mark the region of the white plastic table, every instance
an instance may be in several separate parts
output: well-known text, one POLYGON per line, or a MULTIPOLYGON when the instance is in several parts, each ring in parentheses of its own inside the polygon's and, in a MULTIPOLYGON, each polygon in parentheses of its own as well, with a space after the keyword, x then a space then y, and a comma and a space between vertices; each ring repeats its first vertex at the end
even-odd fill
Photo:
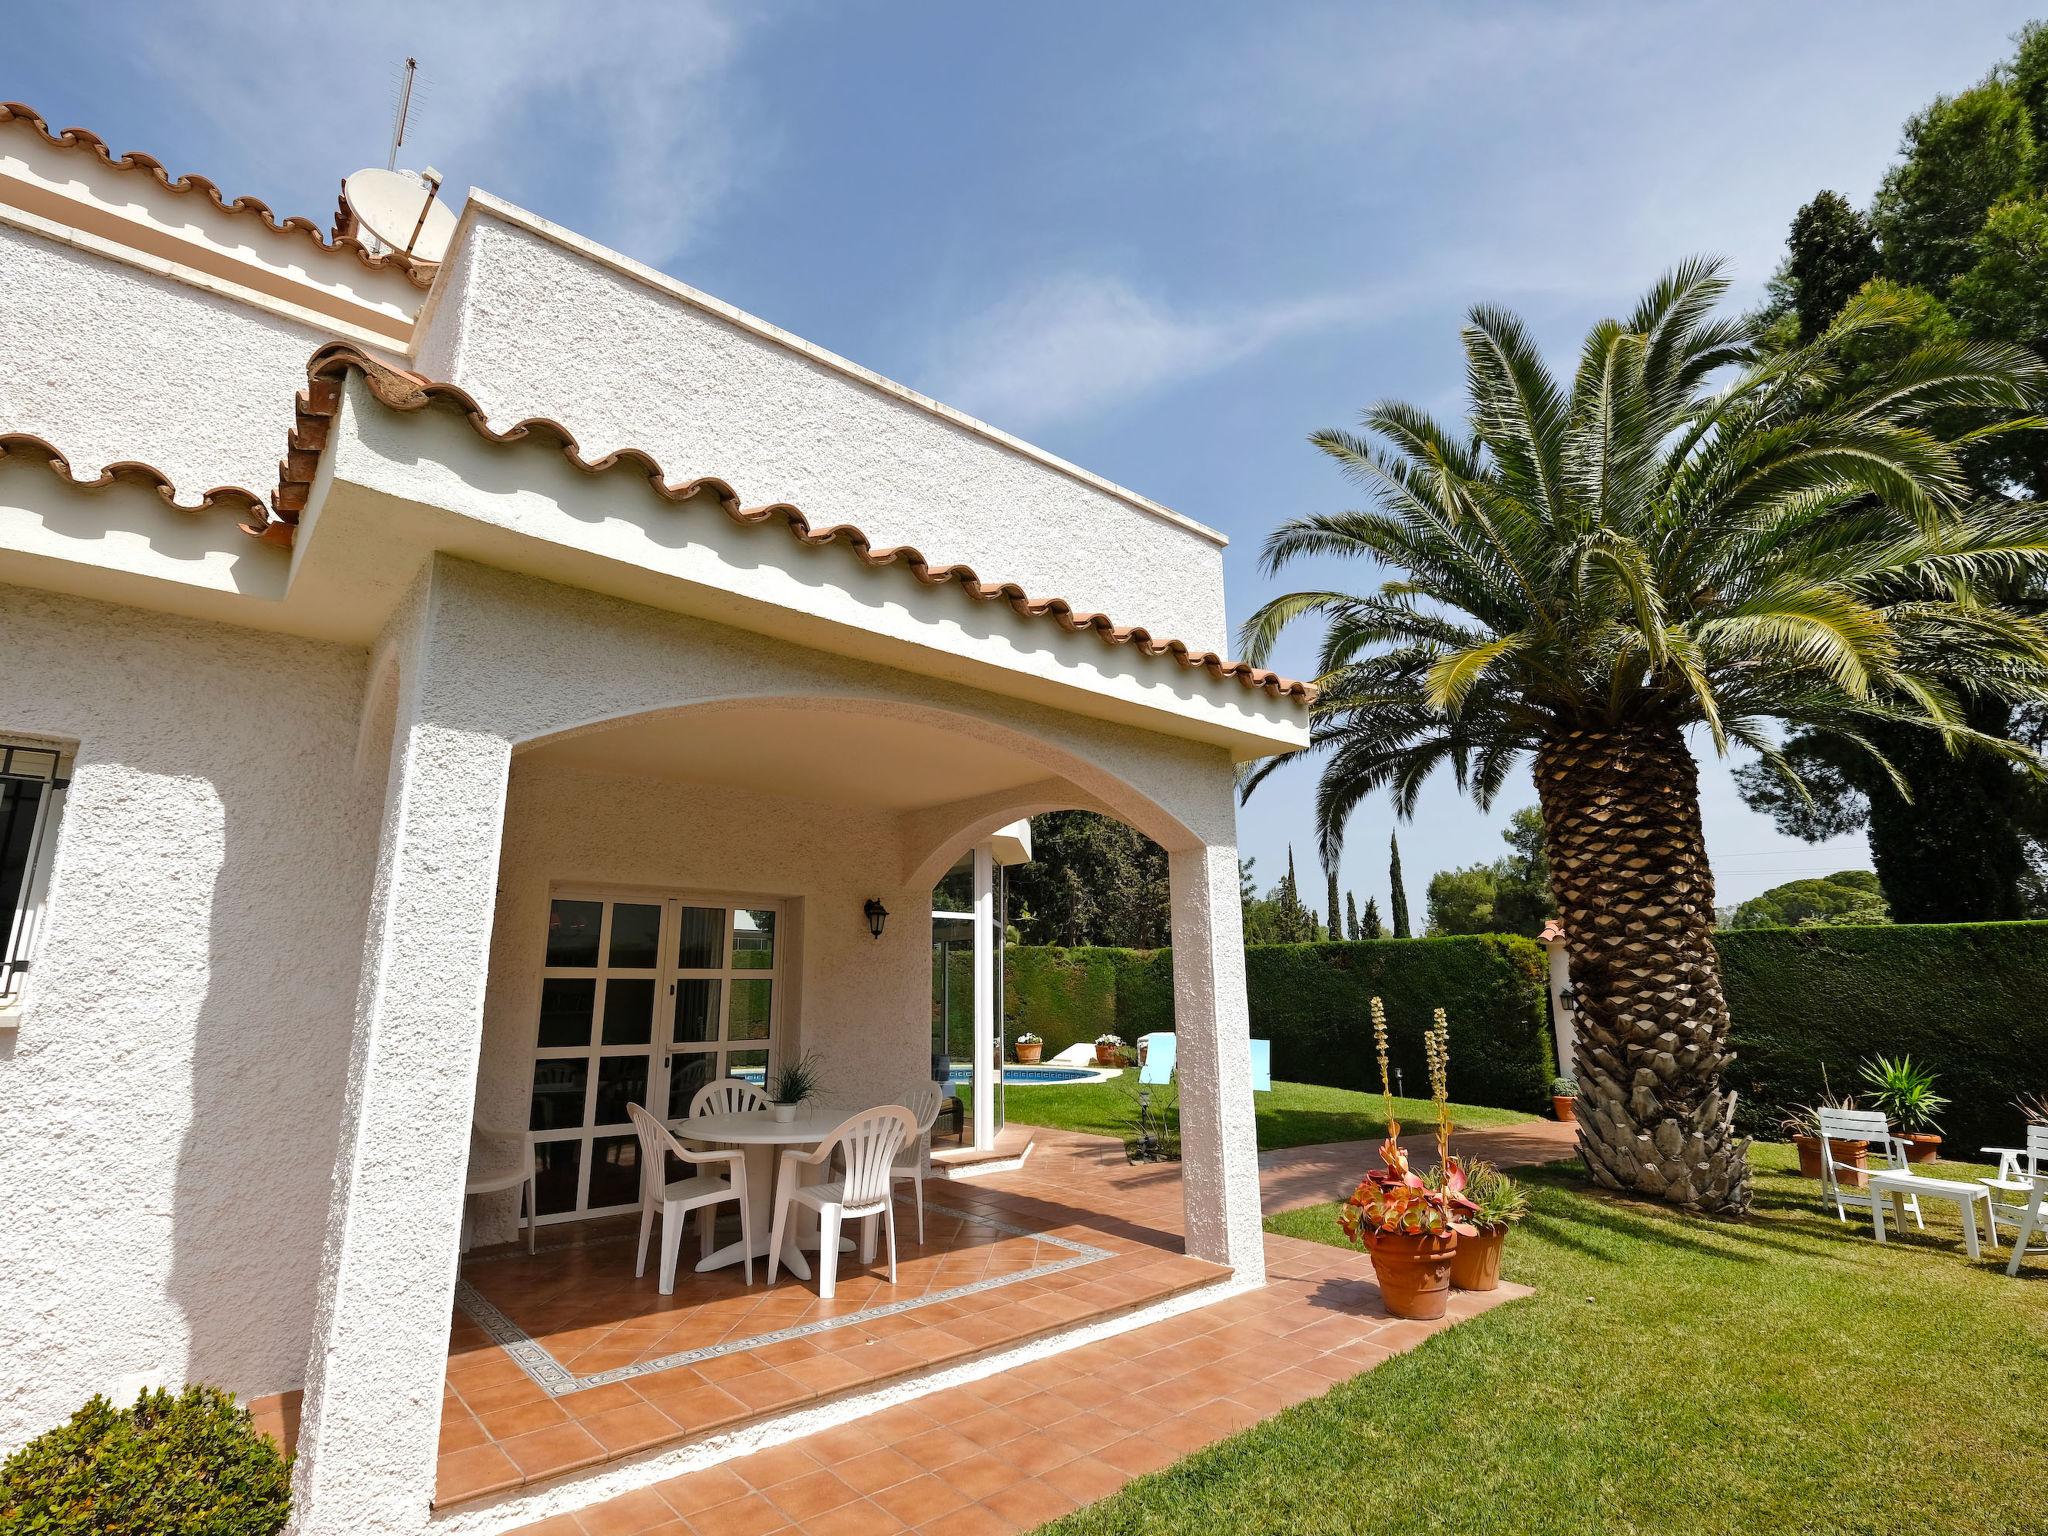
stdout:
MULTIPOLYGON (((769 1252, 776 1179, 782 1149, 815 1147, 843 1123, 850 1112, 844 1109, 804 1107, 792 1121, 780 1122, 767 1110, 706 1115, 682 1121, 674 1130, 680 1140, 739 1148, 745 1155, 749 1211, 754 1257, 765 1258, 769 1252)), ((786 1233, 781 1263, 800 1279, 810 1279, 811 1269, 798 1247, 800 1234, 794 1223, 786 1233)), ((736 1241, 714 1251, 695 1266, 700 1272, 742 1262, 746 1255, 741 1242, 736 1241)))
POLYGON ((1990 1214, 1990 1192, 1980 1183, 1965 1183, 1902 1171, 1871 1171, 1868 1184, 1876 1241, 1885 1242, 1884 1196, 1889 1196, 1901 1231, 1905 1229, 1904 1197, 1909 1193, 1924 1199, 1929 1197, 1954 1200, 1960 1207, 1967 1255, 1972 1261, 1980 1257, 1977 1205, 1981 1202, 1990 1214))

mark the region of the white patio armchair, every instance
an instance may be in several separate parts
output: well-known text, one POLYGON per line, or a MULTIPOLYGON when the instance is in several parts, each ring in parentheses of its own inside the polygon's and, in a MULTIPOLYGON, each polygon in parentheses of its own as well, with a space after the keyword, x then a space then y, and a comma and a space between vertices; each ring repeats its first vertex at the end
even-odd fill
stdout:
POLYGON ((689 1119, 708 1115, 751 1112, 770 1108, 772 1102, 767 1092, 760 1086, 742 1079, 725 1077, 706 1084, 692 1097, 689 1108, 689 1119))
POLYGON ((531 1135, 524 1131, 491 1130, 472 1123, 464 1196, 491 1194, 515 1188, 521 1189, 521 1214, 526 1231, 529 1254, 535 1251, 537 1219, 537 1186, 536 1163, 531 1135))
POLYGON ((640 1230, 635 1276, 644 1276, 655 1210, 661 1213, 661 1248, 658 1290, 661 1295, 673 1295, 680 1242, 688 1214, 697 1210, 700 1235, 700 1259, 712 1254, 715 1207, 728 1200, 738 1203, 747 1283, 752 1284, 753 1265, 751 1225, 744 1154, 737 1150, 697 1150, 683 1146, 663 1123, 638 1104, 627 1105, 639 1143, 641 1159, 640 1230), (667 1158, 672 1156, 691 1168, 724 1169, 725 1174, 707 1170, 673 1182, 667 1179, 667 1158))
MULTIPOLYGON (((1904 1171, 1907 1166, 1904 1144, 1892 1134, 1882 1112, 1822 1107, 1817 1114, 1821 1143, 1823 1196, 1833 1200, 1840 1220, 1847 1221, 1846 1207, 1853 1205, 1875 1210, 1877 1198, 1868 1188, 1844 1187, 1842 1175, 1863 1173, 1873 1177, 1885 1171, 1904 1171), (1868 1147, 1865 1164, 1861 1166, 1837 1156, 1837 1145, 1863 1143, 1868 1147)), ((1903 1200, 1918 1226, 1925 1229, 1916 1197, 1908 1193, 1903 1200)))
MULTIPOLYGON (((1991 1192, 1991 1220, 1993 1239, 1997 1240, 1998 1218, 2002 1215, 2009 1221, 2019 1225, 2036 1196, 2036 1175, 2048 1175, 2048 1124, 2032 1124, 2027 1127, 2025 1148, 1983 1148, 1984 1154, 1998 1157, 1998 1175, 1980 1180, 1991 1192)), ((2027 1239, 2023 1238, 2019 1246, 2024 1249, 2027 1239)), ((2041 1231, 2037 1223, 2033 1230, 2041 1231)))
POLYGON ((932 1173, 930 1136, 944 1102, 944 1096, 936 1083, 927 1083, 909 1096, 907 1107, 913 1117, 915 1129, 911 1143, 896 1154, 891 1166, 891 1184, 908 1180, 913 1183, 920 1245, 924 1243, 923 1183, 932 1173))
POLYGON ((887 1229, 889 1283, 897 1281, 893 1186, 893 1161, 916 1130, 916 1121, 907 1107, 889 1106, 858 1112, 839 1125, 810 1153, 786 1150, 780 1159, 768 1260, 768 1280, 774 1284, 792 1205, 804 1205, 817 1213, 819 1224, 819 1297, 828 1300, 834 1296, 842 1224, 848 1219, 867 1221, 862 1244, 863 1262, 873 1259, 876 1221, 887 1229), (811 1184, 802 1183, 804 1169, 829 1168, 835 1154, 844 1161, 841 1177, 811 1184))
POLYGON ((2019 1217, 2019 1228, 2007 1267, 2007 1275, 2017 1277, 2022 1262, 2029 1252, 2048 1253, 2048 1168, 2030 1175, 2031 1194, 2019 1217), (2029 1248, 2037 1237, 2043 1239, 2042 1247, 2029 1248))

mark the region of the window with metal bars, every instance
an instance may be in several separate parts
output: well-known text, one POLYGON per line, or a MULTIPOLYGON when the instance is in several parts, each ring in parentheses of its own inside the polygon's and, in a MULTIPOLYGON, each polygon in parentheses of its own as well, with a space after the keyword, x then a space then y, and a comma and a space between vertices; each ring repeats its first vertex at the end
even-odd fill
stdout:
POLYGON ((0 1013, 18 1007, 27 983, 44 909, 57 824, 69 779, 70 753, 62 744, 26 738, 0 736, 0 924, 4 924, 5 946, 0 952, 0 1013))

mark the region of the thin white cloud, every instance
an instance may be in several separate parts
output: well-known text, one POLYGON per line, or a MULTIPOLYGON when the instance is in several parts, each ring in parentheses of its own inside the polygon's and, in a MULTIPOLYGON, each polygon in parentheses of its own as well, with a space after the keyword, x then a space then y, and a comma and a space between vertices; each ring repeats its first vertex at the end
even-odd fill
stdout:
MULTIPOLYGON (((765 152, 762 138, 735 132, 733 65, 754 12, 714 0, 667 0, 657 7, 591 1, 567 5, 367 3, 292 8, 289 25, 254 26, 245 0, 198 0, 143 32, 146 60, 246 158, 250 175, 294 198, 283 210, 324 217, 341 174, 385 159, 398 66, 408 54, 419 58, 421 85, 402 165, 436 164, 454 190, 476 184, 523 202, 652 263, 669 259, 704 232, 743 166, 765 152)), ((225 183, 232 168, 205 167, 225 183)))
POLYGON ((1304 332, 1368 319, 1375 306, 1353 298, 1315 298, 1210 314, 1178 312, 1114 275, 1066 273, 1030 283, 935 338, 928 347, 924 377, 932 394, 985 418, 1024 432, 1131 401, 1168 386, 1211 374, 1304 332))

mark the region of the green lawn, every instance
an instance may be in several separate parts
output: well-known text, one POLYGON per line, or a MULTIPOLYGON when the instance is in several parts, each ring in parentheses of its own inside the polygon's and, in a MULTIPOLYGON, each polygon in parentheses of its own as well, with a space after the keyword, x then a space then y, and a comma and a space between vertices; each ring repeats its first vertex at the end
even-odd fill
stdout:
MULTIPOLYGON (((1534 1214, 1509 1240, 1505 1274, 1538 1292, 1450 1330, 1403 1356, 1046 1528, 1063 1536, 1131 1536, 1135 1533, 1551 1533, 2018 1533, 2048 1530, 2048 1260, 2031 1259, 2011 1281, 1997 1249, 1974 1267, 1962 1257, 1953 1205, 1927 1203, 1928 1232, 1876 1247, 1866 1218, 1845 1227, 1819 1209, 1817 1184, 1796 1177, 1789 1147, 1759 1146, 1756 1212, 1741 1223, 1700 1219, 1592 1192, 1571 1163, 1528 1172, 1534 1214)), ((1270 1217, 1271 1230, 1339 1243, 1331 1205, 1270 1217)), ((1944 1164, 1931 1171, 1966 1178, 1976 1170, 1944 1164)))
MULTIPOLYGON (((1385 1133, 1381 1096, 1299 1083, 1276 1082, 1271 1091, 1255 1095, 1260 1150, 1375 1138, 1385 1133)), ((1136 1069, 1126 1069, 1115 1082, 1015 1085, 1006 1088, 1007 1117, 1011 1122, 1121 1137, 1133 1135, 1137 1113, 1136 1069)), ((1455 1123, 1469 1129, 1518 1123, 1537 1118, 1520 1112, 1454 1104, 1455 1123)), ((1394 1108, 1406 1131, 1422 1131, 1434 1127, 1434 1107, 1430 1102, 1397 1097, 1394 1108)), ((971 1105, 969 1090, 962 1086, 960 1096, 971 1105)))

